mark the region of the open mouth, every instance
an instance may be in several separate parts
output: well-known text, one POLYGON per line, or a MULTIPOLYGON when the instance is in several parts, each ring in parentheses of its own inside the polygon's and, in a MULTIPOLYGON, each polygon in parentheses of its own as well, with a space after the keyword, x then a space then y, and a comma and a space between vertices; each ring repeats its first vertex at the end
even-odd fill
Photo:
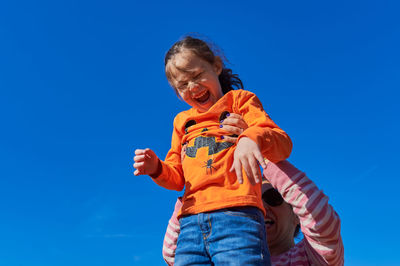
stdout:
POLYGON ((203 90, 205 91, 201 93, 195 97, 192 97, 201 104, 203 104, 207 102, 210 96, 210 94, 208 90, 203 90))
POLYGON ((276 223, 271 219, 265 218, 265 225, 267 229, 269 228, 274 224, 276 223))

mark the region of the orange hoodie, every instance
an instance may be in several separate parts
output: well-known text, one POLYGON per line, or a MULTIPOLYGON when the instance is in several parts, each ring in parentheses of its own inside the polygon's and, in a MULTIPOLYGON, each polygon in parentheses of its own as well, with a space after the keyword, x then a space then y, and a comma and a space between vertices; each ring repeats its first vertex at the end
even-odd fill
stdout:
POLYGON ((289 157, 292 147, 292 143, 288 135, 275 124, 264 111, 261 103, 254 93, 243 90, 231 90, 220 99, 206 112, 201 113, 192 108, 177 115, 174 120, 174 127, 171 144, 171 148, 166 157, 165 161, 160 161, 162 168, 158 176, 152 176, 156 183, 168 189, 181 190, 185 187, 185 192, 183 198, 183 204, 179 216, 199 213, 232 207, 249 206, 254 206, 265 212, 261 199, 261 184, 251 185, 244 173, 244 183, 239 185, 235 172, 228 172, 233 162, 234 149, 237 145, 221 140, 221 136, 228 134, 219 127, 223 112, 236 113, 241 115, 249 127, 239 136, 238 140, 243 137, 248 137, 257 143, 264 157, 273 162, 278 162, 289 157), (182 146, 186 144, 186 154, 181 162, 181 156, 182 146))

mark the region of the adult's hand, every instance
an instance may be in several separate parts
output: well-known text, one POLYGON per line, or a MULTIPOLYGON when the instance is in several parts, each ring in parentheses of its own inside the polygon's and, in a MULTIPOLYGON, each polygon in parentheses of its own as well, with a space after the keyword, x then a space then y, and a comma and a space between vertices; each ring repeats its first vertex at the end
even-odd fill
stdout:
POLYGON ((254 185, 260 182, 261 176, 259 166, 260 165, 264 168, 266 168, 266 164, 260 150, 258 146, 254 141, 247 137, 242 137, 238 142, 237 146, 234 153, 234 158, 232 166, 230 169, 231 172, 235 171, 238 181, 241 185, 243 183, 242 166, 251 184, 254 185))
POLYGON ((244 121, 242 116, 238 114, 232 113, 230 113, 221 123, 221 128, 231 134, 229 135, 224 135, 223 138, 225 140, 232 143, 236 143, 237 138, 244 130, 248 128, 248 124, 244 121))

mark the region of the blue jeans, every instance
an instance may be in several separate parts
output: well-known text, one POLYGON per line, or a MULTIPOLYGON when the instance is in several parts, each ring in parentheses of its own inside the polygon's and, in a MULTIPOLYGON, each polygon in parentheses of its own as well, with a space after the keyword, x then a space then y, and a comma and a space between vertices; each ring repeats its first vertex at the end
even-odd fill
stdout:
POLYGON ((181 231, 178 238, 175 259, 175 266, 190 265, 270 265, 270 255, 267 246, 264 218, 262 213, 257 207, 238 207, 236 208, 229 208, 216 211, 197 214, 183 217, 179 220, 181 231))

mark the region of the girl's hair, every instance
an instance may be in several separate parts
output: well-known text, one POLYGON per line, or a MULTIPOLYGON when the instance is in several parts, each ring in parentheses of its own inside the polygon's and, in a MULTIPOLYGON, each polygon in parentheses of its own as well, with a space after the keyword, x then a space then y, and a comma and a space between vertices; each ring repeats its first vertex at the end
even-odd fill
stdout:
MULTIPOLYGON (((164 62, 166 67, 169 60, 175 55, 181 52, 185 49, 192 51, 195 55, 209 63, 214 64, 218 57, 221 61, 222 65, 222 71, 218 78, 221 86, 222 92, 224 94, 231 90, 234 90, 234 86, 239 89, 243 89, 243 84, 241 80, 237 74, 233 74, 231 69, 226 67, 224 60, 223 61, 224 56, 219 56, 210 48, 211 46, 207 42, 200 39, 189 36, 185 36, 182 40, 176 42, 168 51, 165 56, 164 62)), ((170 80, 170 76, 167 71, 167 79, 170 80)), ((174 89, 177 94, 178 94, 175 88, 174 89)))

